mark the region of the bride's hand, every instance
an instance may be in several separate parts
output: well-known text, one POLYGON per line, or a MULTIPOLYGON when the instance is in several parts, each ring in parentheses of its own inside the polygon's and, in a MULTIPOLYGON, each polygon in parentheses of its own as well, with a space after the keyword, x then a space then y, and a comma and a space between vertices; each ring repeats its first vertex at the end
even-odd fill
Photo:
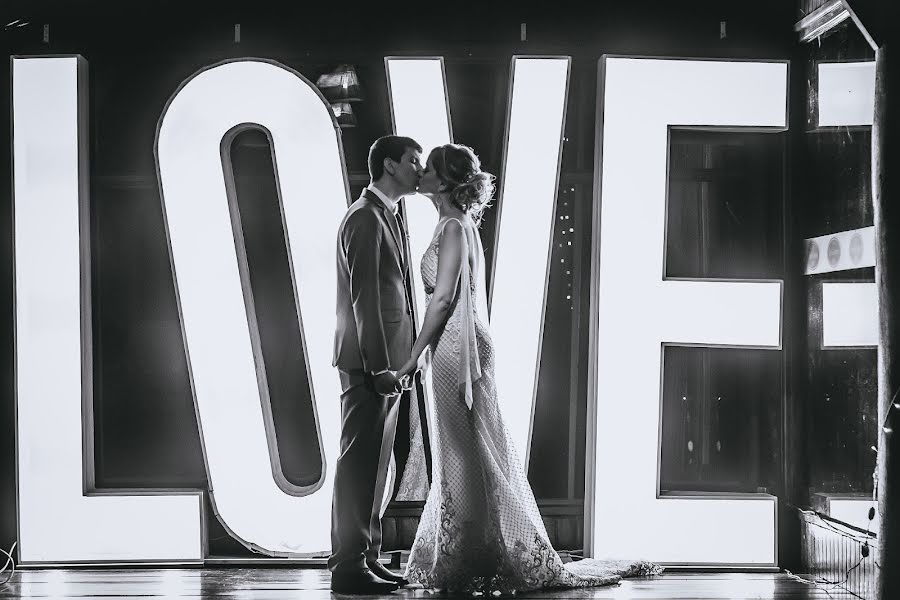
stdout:
POLYGON ((430 359, 430 349, 427 349, 418 357, 416 369, 423 372, 427 370, 429 365, 430 359))
POLYGON ((409 367, 410 363, 408 361, 397 373, 398 380, 402 389, 407 391, 413 387, 413 380, 415 371, 415 367, 411 368, 409 367))
POLYGON ((397 372, 397 378, 401 379, 406 376, 414 373, 417 369, 417 363, 408 360, 397 372))

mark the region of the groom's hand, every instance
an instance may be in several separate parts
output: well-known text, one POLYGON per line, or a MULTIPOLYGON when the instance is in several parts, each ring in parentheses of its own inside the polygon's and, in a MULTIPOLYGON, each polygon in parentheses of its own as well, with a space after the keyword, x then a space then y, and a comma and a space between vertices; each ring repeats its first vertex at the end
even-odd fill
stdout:
POLYGON ((375 390, 377 393, 383 396, 391 395, 399 393, 400 388, 400 384, 394 371, 386 371, 375 376, 373 382, 375 390))

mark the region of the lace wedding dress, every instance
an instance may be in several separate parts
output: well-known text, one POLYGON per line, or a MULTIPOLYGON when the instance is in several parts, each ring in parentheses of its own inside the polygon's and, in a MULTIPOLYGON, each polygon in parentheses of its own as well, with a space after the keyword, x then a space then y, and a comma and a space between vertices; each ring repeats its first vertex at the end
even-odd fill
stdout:
MULTIPOLYGON (((440 337, 432 345, 432 376, 434 399, 433 479, 408 562, 406 577, 412 582, 449 591, 508 593, 554 587, 584 587, 614 584, 624 576, 656 574, 662 569, 647 562, 583 560, 564 564, 551 545, 532 491, 499 411, 494 374, 494 350, 488 325, 484 277, 484 256, 478 232, 468 218, 463 226, 467 239, 458 296, 454 308, 440 337)), ((441 221, 420 265, 429 302, 436 282, 440 234, 449 218, 441 221)))

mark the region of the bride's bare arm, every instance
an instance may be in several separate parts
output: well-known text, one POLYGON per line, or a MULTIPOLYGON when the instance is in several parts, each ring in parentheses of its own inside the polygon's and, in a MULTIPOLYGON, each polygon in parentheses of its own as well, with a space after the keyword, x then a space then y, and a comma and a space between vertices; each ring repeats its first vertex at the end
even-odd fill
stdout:
POLYGON ((456 295, 462 267, 463 248, 466 248, 465 233, 459 221, 452 219, 445 223, 439 244, 438 265, 435 289, 424 316, 422 328, 412 349, 410 358, 397 373, 398 378, 416 371, 419 357, 425 349, 429 347, 444 325, 449 317, 454 299, 456 295))

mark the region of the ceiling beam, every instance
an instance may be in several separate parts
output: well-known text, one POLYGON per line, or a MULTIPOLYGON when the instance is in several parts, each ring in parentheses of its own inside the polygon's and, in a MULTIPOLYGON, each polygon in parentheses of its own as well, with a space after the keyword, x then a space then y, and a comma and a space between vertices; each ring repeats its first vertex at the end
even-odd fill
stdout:
POLYGON ((813 11, 794 25, 794 30, 799 33, 801 43, 806 43, 823 36, 836 28, 850 17, 850 12, 842 0, 828 0, 825 4, 813 11))

